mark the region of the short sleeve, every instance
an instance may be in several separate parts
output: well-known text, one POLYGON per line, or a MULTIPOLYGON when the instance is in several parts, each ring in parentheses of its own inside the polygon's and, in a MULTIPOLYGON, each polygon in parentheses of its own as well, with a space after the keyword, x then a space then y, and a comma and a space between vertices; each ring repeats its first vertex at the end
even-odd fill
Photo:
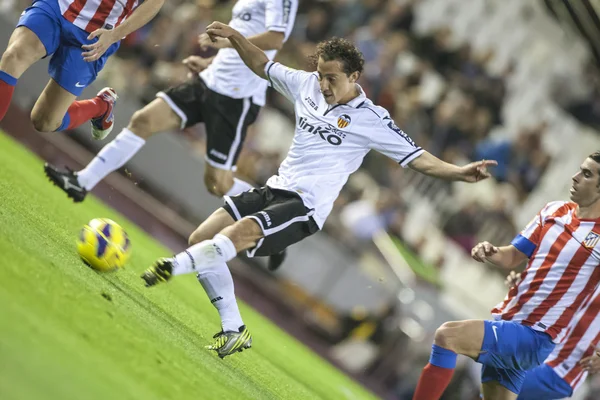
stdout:
POLYGON ((267 31, 273 31, 287 33, 291 31, 291 27, 293 26, 298 6, 298 0, 266 0, 265 24, 267 31))
POLYGON ((424 151, 421 147, 417 146, 413 140, 405 132, 398 128, 392 119, 388 115, 381 120, 381 125, 372 136, 372 140, 370 145, 371 149, 375 150, 398 162, 402 167, 406 167, 410 162, 421 155, 424 151))
POLYGON ((512 245, 528 257, 532 256, 535 250, 539 245, 542 227, 543 225, 540 213, 538 213, 511 242, 512 245))
POLYGON ((311 77, 311 73, 286 67, 277 62, 269 61, 265 67, 265 73, 269 82, 269 85, 279 92, 291 101, 295 102, 299 94, 301 87, 307 79, 311 77))
POLYGON ((563 205, 566 204, 563 202, 551 202, 546 205, 525 227, 511 242, 512 245, 528 257, 531 257, 539 245, 542 237, 541 233, 543 228, 545 219, 550 216, 555 212, 563 205))

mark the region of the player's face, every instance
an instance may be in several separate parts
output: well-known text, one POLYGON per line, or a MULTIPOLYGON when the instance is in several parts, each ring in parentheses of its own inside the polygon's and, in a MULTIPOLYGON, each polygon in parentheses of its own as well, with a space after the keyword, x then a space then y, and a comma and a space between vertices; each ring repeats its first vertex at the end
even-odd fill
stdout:
POLYGON ((572 186, 570 190, 570 199, 574 202, 583 207, 587 207, 599 201, 600 201, 600 164, 596 162, 591 158, 587 158, 581 166, 579 171, 572 177, 572 186))
POLYGON ((325 61, 321 58, 318 60, 317 71, 319 76, 320 88, 327 104, 331 104, 346 103, 356 96, 355 82, 358 77, 358 73, 354 73, 349 76, 344 72, 342 62, 335 60, 329 61, 325 61))

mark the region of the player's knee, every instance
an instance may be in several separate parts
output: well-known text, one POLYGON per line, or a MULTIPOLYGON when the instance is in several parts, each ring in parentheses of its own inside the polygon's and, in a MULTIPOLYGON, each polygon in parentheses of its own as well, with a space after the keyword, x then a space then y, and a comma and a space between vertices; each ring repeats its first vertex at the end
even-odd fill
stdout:
POLYGON ((264 236, 262 230, 258 224, 254 219, 245 217, 236 222, 234 226, 239 234, 245 237, 250 238, 254 240, 258 240, 264 236))
POLYGON ((34 108, 31 114, 31 120, 34 127, 37 131, 42 132, 50 132, 54 131, 60 127, 62 121, 55 119, 51 117, 46 114, 39 112, 34 108))
POLYGON ((222 197, 228 193, 231 188, 233 182, 222 178, 223 177, 218 177, 210 173, 206 173, 204 177, 204 182, 207 190, 213 195, 218 197, 222 197))
POLYGON ((2 55, 0 63, 3 70, 16 71, 22 71, 28 68, 32 62, 30 57, 25 50, 15 45, 10 45, 2 55))
POLYGON ((153 122, 152 117, 149 112, 144 109, 135 112, 132 117, 129 124, 128 129, 132 130, 136 135, 145 139, 149 138, 154 133, 153 128, 153 122))
POLYGON ((200 229, 197 229, 189 236, 188 241, 189 246, 195 245, 195 244, 199 243, 204 240, 204 235, 198 230, 200 229))
POLYGON ((455 332, 456 328, 453 322, 447 322, 443 324, 436 330, 434 338, 434 344, 449 350, 456 350, 453 348, 454 343, 453 339, 455 332))

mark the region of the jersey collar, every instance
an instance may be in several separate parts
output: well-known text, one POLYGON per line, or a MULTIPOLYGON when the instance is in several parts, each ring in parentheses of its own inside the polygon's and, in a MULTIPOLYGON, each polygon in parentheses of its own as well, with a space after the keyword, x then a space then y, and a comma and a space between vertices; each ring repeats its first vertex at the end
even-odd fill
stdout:
POLYGON ((357 89, 358 89, 359 95, 348 102, 344 105, 350 106, 354 108, 358 108, 360 105, 366 101, 366 96, 364 91, 360 85, 359 84, 355 84, 357 89))

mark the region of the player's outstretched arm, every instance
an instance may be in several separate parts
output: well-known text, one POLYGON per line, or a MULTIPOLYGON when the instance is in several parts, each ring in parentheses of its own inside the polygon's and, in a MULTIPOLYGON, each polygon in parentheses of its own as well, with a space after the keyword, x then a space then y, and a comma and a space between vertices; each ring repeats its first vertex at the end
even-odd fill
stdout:
POLYGON ((97 29, 88 36, 88 41, 97 37, 98 41, 90 45, 83 45, 82 47, 85 51, 83 54, 84 60, 90 62, 98 60, 106 51, 110 46, 142 27, 152 20, 163 6, 165 0, 146 0, 138 7, 134 11, 126 20, 117 27, 111 30, 103 29, 97 29))
POLYGON ((492 175, 487 171, 487 167, 497 165, 497 162, 493 160, 484 160, 471 163, 461 167, 443 161, 426 151, 409 163, 410 168, 417 171, 430 176, 446 180, 455 181, 461 181, 473 183, 489 178, 492 175))
POLYGON ((471 253, 473 259, 479 262, 489 262, 502 268, 511 269, 519 265, 527 259, 527 256, 512 245, 497 247, 486 241, 478 243, 472 250, 471 253))
MULTIPOLYGON (((260 34, 248 37, 248 41, 263 51, 272 50, 280 50, 283 45, 285 37, 284 33, 275 31, 268 31, 260 34)), ((232 48, 233 46, 229 40, 224 38, 213 38, 213 41, 205 32, 204 34, 199 35, 198 42, 202 49, 205 50, 209 48, 219 49, 226 48, 232 48)))
POLYGON ((207 28, 207 34, 213 38, 220 38, 218 37, 229 39, 234 49, 239 53, 240 57, 244 62, 255 74, 264 79, 267 79, 264 69, 269 60, 262 50, 261 50, 250 42, 236 30, 227 25, 220 22, 212 22, 207 28))

